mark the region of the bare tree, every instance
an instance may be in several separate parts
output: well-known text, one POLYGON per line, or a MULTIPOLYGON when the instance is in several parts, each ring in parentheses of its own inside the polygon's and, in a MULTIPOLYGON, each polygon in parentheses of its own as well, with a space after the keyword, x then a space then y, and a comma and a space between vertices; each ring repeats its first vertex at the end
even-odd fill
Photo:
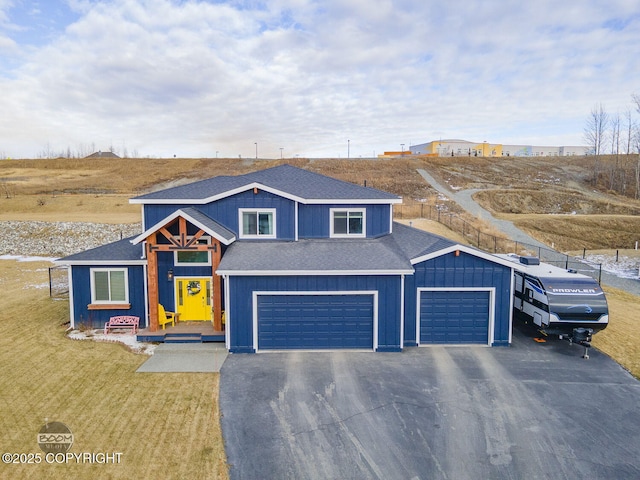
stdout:
POLYGON ((640 200, 640 131, 636 130, 634 138, 633 143, 637 152, 637 156, 635 168, 635 198, 640 200))
MULTIPOLYGON (((635 144, 635 148, 638 154, 635 171, 635 197, 636 199, 640 198, 640 128, 636 125, 633 143, 635 144)), ((632 99, 635 105, 636 111, 640 113, 640 94, 632 94, 632 99)))
POLYGON ((594 156, 593 182, 596 186, 598 182, 600 164, 599 157, 602 153, 602 150, 608 125, 608 121, 609 117, 602 104, 600 104, 593 107, 587 120, 587 123, 584 129, 584 138, 591 152, 594 156))
POLYGON ((592 109, 584 129, 584 138, 591 150, 593 154, 597 156, 601 155, 609 119, 609 116, 601 103, 592 109))
POLYGON ((629 156, 632 152, 632 148, 634 132, 635 124, 632 110, 628 107, 624 115, 624 153, 629 156))
POLYGON ((610 133, 611 147, 611 154, 618 156, 620 151, 621 120, 619 112, 615 116, 610 116, 611 135, 610 133))
POLYGON ((623 176, 623 171, 621 171, 619 161, 620 141, 621 121, 620 114, 617 112, 615 116, 611 116, 609 122, 611 127, 610 131, 611 149, 611 154, 615 156, 615 164, 610 166, 609 183, 609 190, 615 190, 618 177, 623 176))

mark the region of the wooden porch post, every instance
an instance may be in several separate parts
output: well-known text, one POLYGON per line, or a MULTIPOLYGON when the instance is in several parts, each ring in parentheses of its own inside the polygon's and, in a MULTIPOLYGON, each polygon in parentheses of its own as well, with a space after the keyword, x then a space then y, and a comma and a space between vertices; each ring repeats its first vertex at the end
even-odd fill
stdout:
POLYGON ((149 329, 152 333, 158 331, 159 324, 158 321, 158 307, 159 297, 158 274, 157 254, 154 248, 156 241, 156 235, 152 234, 147 240, 147 269, 149 312, 149 329))
POLYGON ((222 295, 221 280, 220 276, 215 273, 219 265, 221 258, 221 245, 219 241, 215 240, 215 248, 212 252, 212 266, 213 288, 214 323, 214 330, 218 331, 222 331, 222 295))

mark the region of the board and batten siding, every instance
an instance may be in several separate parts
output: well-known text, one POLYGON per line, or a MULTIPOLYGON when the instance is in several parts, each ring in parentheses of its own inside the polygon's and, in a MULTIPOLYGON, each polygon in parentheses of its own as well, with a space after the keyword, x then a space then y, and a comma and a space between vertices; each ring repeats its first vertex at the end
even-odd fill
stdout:
POLYGON ((511 298, 511 269, 506 266, 463 252, 458 257, 452 252, 414 265, 415 274, 405 276, 405 302, 404 306, 405 316, 404 341, 405 346, 417 346, 416 332, 417 298, 419 288, 429 287, 434 288, 448 287, 453 288, 495 287, 495 310, 493 339, 490 340, 490 346, 509 345, 510 340, 511 298))
POLYGON ((295 240, 295 202, 268 192, 260 190, 255 194, 253 189, 214 201, 208 204, 198 205, 172 204, 148 204, 144 206, 145 228, 149 228, 171 215, 180 208, 191 207, 195 208, 235 233, 239 237, 239 209, 276 209, 276 233, 278 239, 287 240, 295 240))
POLYGON ((73 291, 74 328, 86 327, 91 328, 103 328, 105 323, 110 317, 120 315, 131 315, 139 317, 141 327, 145 325, 146 315, 144 288, 145 280, 144 269, 142 265, 120 265, 96 266, 72 265, 73 291), (91 298, 91 284, 90 273, 92 268, 105 268, 114 269, 123 268, 127 270, 128 278, 128 290, 130 309, 106 309, 90 310, 91 298))
POLYGON ((400 331, 401 279, 400 275, 340 276, 325 275, 320 276, 230 276, 229 281, 228 303, 226 307, 229 317, 229 350, 234 353, 254 353, 253 322, 253 292, 306 292, 325 291, 329 292, 372 291, 378 292, 378 351, 400 351, 401 347, 400 331))
POLYGON ((366 238, 372 238, 390 233, 390 223, 391 209, 388 204, 359 205, 327 204, 299 204, 298 210, 299 236, 300 239, 307 239, 326 238, 330 236, 331 209, 366 209, 366 238))

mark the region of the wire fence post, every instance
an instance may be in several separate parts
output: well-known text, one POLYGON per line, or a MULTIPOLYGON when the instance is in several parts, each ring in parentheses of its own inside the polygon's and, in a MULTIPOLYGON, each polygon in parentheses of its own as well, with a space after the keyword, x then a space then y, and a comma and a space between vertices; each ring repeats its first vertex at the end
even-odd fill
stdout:
MULTIPOLYGON (((539 260, 560 266, 564 263, 565 269, 569 270, 572 259, 580 265, 585 265, 590 275, 597 279, 601 284, 602 276, 602 264, 596 264, 586 260, 586 246, 583 250, 581 261, 578 253, 575 258, 551 248, 520 242, 518 240, 496 236, 487 233, 488 237, 486 251, 490 253, 491 247, 490 239, 493 238, 493 253, 514 253, 520 255, 537 253, 539 260), (513 245, 515 250, 510 250, 509 245, 513 245), (544 250, 545 258, 542 257, 544 250)), ((398 210, 400 218, 413 218, 419 214, 420 218, 426 218, 446 226, 462 235, 471 245, 475 238, 477 244, 477 248, 482 249, 482 231, 470 223, 468 225, 465 219, 458 215, 447 211, 446 205, 434 204, 428 204, 428 217, 425 217, 426 211, 424 202, 415 202, 410 205, 401 204, 398 210), (415 203, 419 203, 421 208, 417 209, 415 203), (437 209, 437 215, 434 215, 433 208, 437 209), (448 224, 446 218, 442 218, 443 215, 448 216, 448 224)), ((50 272, 50 289, 55 296, 55 272, 50 272)), ((619 250, 616 250, 616 262, 619 262, 619 250)), ((580 267, 576 266, 579 271, 586 271, 580 267)))

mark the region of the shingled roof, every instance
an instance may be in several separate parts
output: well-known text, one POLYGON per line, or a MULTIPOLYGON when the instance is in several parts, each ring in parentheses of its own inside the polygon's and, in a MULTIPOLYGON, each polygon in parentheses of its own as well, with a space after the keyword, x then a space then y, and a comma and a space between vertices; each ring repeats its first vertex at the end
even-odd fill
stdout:
POLYGON ((388 237, 396 244, 396 248, 403 252, 407 259, 413 259, 457 245, 457 243, 447 238, 396 222, 393 222, 393 234, 388 237))
POLYGON ((223 256, 217 274, 249 275, 274 274, 319 274, 409 274, 414 271, 410 261, 395 251, 382 239, 308 239, 294 242, 270 241, 237 242, 230 246, 223 256))
POLYGON ((143 251, 141 247, 137 245, 132 245, 131 240, 136 237, 130 237, 118 241, 87 250, 57 260, 56 263, 73 265, 74 264, 82 265, 86 264, 97 265, 132 264, 146 264, 146 259, 142 258, 143 251))
POLYGON ((163 203, 179 203, 202 204, 256 187, 302 203, 338 202, 363 203, 401 203, 401 197, 375 189, 354 184, 285 164, 264 170, 236 176, 220 176, 147 194, 133 198, 129 202, 142 204, 163 203))
POLYGON ((411 263, 412 259, 458 245, 454 241, 398 223, 394 222, 393 233, 373 239, 308 239, 295 242, 275 241, 262 241, 238 242, 229 247, 222 259, 218 270, 219 274, 309 274, 351 273, 372 274, 410 274, 414 271, 411 263))
POLYGON ((192 207, 188 207, 177 210, 167 217, 148 229, 144 232, 132 240, 132 244, 137 244, 143 241, 152 233, 157 231, 180 216, 184 218, 224 244, 228 245, 236 240, 236 235, 230 230, 214 220, 202 212, 192 207))

